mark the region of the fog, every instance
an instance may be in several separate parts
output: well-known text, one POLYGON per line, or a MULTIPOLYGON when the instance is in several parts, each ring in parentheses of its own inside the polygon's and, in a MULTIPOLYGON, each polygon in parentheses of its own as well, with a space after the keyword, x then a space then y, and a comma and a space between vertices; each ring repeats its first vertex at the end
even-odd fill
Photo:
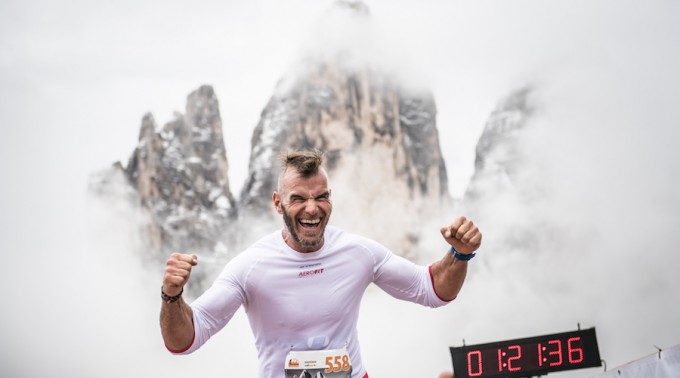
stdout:
MULTIPOLYGON (((601 355, 610 368, 680 343, 679 259, 680 241, 680 158, 677 150, 680 88, 680 29, 680 8, 673 1, 528 1, 442 2, 431 0, 418 3, 375 1, 368 3, 377 24, 376 37, 388 52, 392 42, 408 65, 400 73, 432 84, 438 106, 438 127, 453 196, 460 198, 472 173, 476 140, 496 102, 517 88, 531 86, 535 111, 520 142, 528 161, 518 187, 544 194, 530 201, 512 190, 477 209, 475 220, 484 233, 484 245, 473 262, 461 296, 447 307, 433 310, 393 300, 372 286, 365 295, 359 325, 364 360, 371 377, 434 377, 451 366, 448 346, 524 337, 596 326, 601 355), (539 248, 524 250, 503 245, 517 233, 535 235, 539 248)), ((189 10, 180 2, 122 2, 106 5, 83 2, 5 1, 0 6, 0 166, 3 180, 0 188, 3 304, 0 314, 0 375, 10 377, 254 376, 257 369, 252 337, 242 309, 224 330, 193 356, 170 356, 163 347, 158 326, 159 294, 162 266, 148 265, 137 253, 136 213, 123 204, 87 200, 87 175, 118 160, 126 160, 134 146, 143 113, 152 110, 161 124, 169 120, 173 110, 182 109, 185 96, 203 83, 214 83, 221 104, 232 183, 237 187, 244 181, 250 135, 276 82, 301 53, 315 44, 306 37, 329 2, 293 1, 284 6, 272 1, 219 3, 202 0, 189 10)), ((449 217, 434 216, 423 228, 421 263, 435 261, 445 252, 437 230, 449 217)), ((550 375, 588 377, 601 368, 550 375)), ((333 190, 349 190, 341 182, 333 190)), ((380 231, 380 213, 374 223, 380 231)))

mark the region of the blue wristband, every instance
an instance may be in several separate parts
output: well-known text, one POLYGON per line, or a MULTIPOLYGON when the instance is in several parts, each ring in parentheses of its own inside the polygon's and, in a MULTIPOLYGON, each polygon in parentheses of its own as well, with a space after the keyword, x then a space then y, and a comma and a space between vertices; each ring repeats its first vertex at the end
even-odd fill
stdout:
POLYGON ((456 260, 457 259, 463 261, 468 261, 475 257, 476 253, 464 254, 462 254, 455 250, 453 246, 452 245, 450 250, 456 260))

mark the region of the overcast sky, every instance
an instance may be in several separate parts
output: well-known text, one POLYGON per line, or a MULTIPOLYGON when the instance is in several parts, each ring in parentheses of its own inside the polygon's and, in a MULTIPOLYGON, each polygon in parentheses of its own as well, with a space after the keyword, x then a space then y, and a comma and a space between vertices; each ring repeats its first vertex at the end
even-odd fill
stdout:
MULTIPOLYGON (((212 84, 220 101, 232 190, 238 193, 246 174, 252 131, 279 78, 291 67, 314 38, 318 21, 331 0, 165 1, 3 0, 0 4, 0 199, 2 210, 1 248, 13 272, 0 278, 5 289, 30 276, 33 282, 58 282, 59 272, 41 267, 73 260, 85 255, 85 196, 88 175, 119 160, 126 163, 136 144, 143 114, 151 111, 160 126, 169 121, 175 111, 184 112, 186 96, 201 85, 212 84)), ((432 87, 438 108, 437 122, 452 195, 461 196, 473 169, 475 144, 495 103, 512 91, 527 85, 537 88, 542 122, 580 131, 567 137, 584 149, 572 151, 578 166, 568 166, 586 181, 583 198, 591 188, 604 187, 623 201, 660 201, 644 208, 645 219, 635 218, 636 223, 677 225, 680 186, 677 145, 680 114, 680 1, 560 0, 439 1, 369 0, 377 38, 403 60, 403 70, 432 87), (603 181, 605 171, 616 164, 623 165, 615 183, 603 181)), ((644 344, 619 355, 619 364, 651 347, 644 344)), ((26 294, 12 294, 21 306, 29 295, 43 295, 43 284, 26 294)), ((653 243, 669 250, 677 246, 675 237, 653 243)), ((667 299, 660 299, 656 303, 661 311, 667 299)), ((0 340, 0 353, 10 347, 0 340)), ((2 319, 18 319, 5 313, 2 319)), ((36 313, 34 321, 44 320, 36 313)))

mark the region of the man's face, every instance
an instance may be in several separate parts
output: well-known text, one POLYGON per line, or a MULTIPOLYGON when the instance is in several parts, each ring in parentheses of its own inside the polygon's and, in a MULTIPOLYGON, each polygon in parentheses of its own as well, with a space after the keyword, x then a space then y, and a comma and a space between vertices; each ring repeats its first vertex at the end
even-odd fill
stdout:
POLYGON ((326 174, 323 170, 312 176, 305 178, 293 170, 289 170, 281 177, 281 191, 274 193, 273 200, 278 212, 282 214, 285 226, 284 235, 285 242, 292 248, 300 252, 311 252, 319 250, 323 244, 324 231, 332 211, 332 204, 330 198, 330 191, 326 174))

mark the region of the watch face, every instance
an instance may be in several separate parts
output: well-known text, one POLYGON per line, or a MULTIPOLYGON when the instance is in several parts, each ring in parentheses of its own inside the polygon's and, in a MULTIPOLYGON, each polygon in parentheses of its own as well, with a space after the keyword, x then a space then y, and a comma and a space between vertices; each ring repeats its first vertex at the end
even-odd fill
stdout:
POLYGON ((590 329, 547 335, 482 344, 450 348, 454 370, 454 377, 460 378, 477 377, 521 377, 545 374, 550 372, 601 366, 601 361, 594 327, 590 329))

